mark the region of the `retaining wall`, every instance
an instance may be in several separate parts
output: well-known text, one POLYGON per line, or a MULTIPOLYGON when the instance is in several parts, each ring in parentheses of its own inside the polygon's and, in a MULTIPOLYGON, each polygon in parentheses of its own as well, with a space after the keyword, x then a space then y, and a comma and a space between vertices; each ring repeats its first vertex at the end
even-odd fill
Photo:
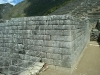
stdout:
POLYGON ((81 20, 73 17, 70 15, 53 15, 51 16, 41 16, 29 17, 17 18, 13 18, 8 22, 4 23, 0 23, 0 71, 7 74, 8 75, 13 75, 18 72, 22 70, 23 70, 31 65, 36 61, 40 61, 42 57, 42 61, 50 65, 51 65, 68 68, 72 68, 75 63, 78 59, 80 55, 87 43, 89 39, 89 27, 88 20, 82 19, 81 20))

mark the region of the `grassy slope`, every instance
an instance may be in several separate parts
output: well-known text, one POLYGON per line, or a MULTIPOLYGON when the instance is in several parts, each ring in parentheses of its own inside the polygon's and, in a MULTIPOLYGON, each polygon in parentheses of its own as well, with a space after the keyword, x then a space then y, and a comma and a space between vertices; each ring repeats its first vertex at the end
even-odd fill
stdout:
POLYGON ((68 3, 68 1, 72 1, 70 0, 26 0, 24 1, 13 7, 13 8, 10 12, 9 11, 7 15, 6 13, 3 17, 5 19, 10 19, 12 17, 16 17, 31 16, 39 16, 46 15, 54 11, 64 5, 68 3))
POLYGON ((13 17, 16 18, 16 17, 20 17, 25 16, 24 9, 29 6, 29 3, 27 1, 23 1, 25 2, 22 2, 13 7, 11 11, 10 11, 2 17, 4 18, 2 19, 9 19, 13 17))

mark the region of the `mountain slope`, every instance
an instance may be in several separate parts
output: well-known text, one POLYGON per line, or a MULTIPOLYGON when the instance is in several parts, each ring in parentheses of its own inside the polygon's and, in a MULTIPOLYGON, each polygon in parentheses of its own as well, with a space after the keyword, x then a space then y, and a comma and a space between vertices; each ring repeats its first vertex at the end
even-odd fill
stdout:
POLYGON ((18 17, 22 17, 27 16, 25 17, 30 16, 38 16, 47 15, 52 12, 64 5, 71 1, 72 0, 24 0, 24 1, 13 7, 12 10, 3 16, 3 19, 10 19, 11 17, 15 17, 13 18, 18 17))
POLYGON ((4 4, 0 4, 0 19, 2 19, 2 16, 9 11, 10 11, 13 6, 14 5, 8 4, 10 3, 6 3, 4 4))

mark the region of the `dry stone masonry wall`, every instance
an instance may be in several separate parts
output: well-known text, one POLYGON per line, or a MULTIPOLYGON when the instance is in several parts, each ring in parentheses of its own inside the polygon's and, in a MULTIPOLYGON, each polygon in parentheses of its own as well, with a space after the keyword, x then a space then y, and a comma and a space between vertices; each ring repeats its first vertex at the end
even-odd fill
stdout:
POLYGON ((89 27, 88 20, 84 19, 81 19, 81 20, 71 16, 72 15, 53 15, 51 16, 41 16, 29 17, 17 18, 13 18, 8 22, 4 23, 0 23, 0 72, 5 73, 8 75, 14 75, 19 73, 17 72, 23 71, 25 67, 26 68, 30 66, 36 61, 40 61, 42 57, 42 61, 50 65, 54 65, 55 67, 59 66, 58 67, 72 68, 74 64, 75 64, 83 50, 89 40, 89 27))

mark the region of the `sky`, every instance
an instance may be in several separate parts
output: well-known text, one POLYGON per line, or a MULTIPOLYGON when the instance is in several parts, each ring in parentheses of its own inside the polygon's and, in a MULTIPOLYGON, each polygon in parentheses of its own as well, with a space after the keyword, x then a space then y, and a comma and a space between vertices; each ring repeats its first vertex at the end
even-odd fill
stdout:
POLYGON ((7 3, 11 3, 9 4, 15 5, 20 2, 24 0, 0 0, 0 4, 7 3))

